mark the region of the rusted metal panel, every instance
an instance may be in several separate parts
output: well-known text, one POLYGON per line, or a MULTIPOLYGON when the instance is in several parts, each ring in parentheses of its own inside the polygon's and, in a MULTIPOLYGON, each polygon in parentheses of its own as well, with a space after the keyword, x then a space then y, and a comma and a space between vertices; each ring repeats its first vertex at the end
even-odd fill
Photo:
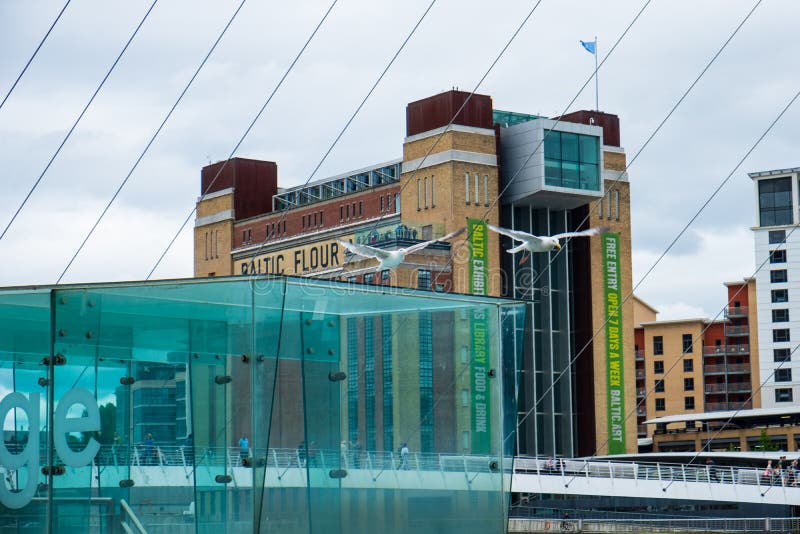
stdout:
POLYGON ((444 93, 413 102, 408 104, 406 109, 407 121, 407 137, 445 126, 449 123, 458 110, 465 105, 453 122, 455 124, 484 128, 492 128, 492 98, 487 95, 474 94, 470 99, 470 93, 456 90, 452 90, 444 93))
POLYGON ((226 164, 222 161, 204 167, 201 172, 201 194, 208 194, 234 187, 234 202, 235 218, 239 220, 270 212, 272 208, 272 198, 277 192, 277 166, 275 162, 255 160, 242 158, 233 158, 226 164))
MULTIPOLYGON (((603 128, 603 144, 609 146, 620 147, 620 129, 619 118, 617 115, 591 110, 580 110, 560 117, 560 121, 599 126, 603 128)), ((554 120, 559 118, 554 116, 554 120)))

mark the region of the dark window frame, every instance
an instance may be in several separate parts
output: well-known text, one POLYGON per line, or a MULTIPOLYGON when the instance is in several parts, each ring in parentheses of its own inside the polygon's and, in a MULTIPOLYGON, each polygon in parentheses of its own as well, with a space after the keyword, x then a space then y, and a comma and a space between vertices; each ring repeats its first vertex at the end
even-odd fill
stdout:
POLYGON ((684 391, 694 391, 694 378, 692 377, 688 377, 684 378, 684 391))
POLYGON ((663 355, 664 351, 663 336, 653 336, 653 355, 663 355))
POLYGON ((785 269, 770 270, 770 283, 784 283, 788 282, 788 271, 785 269))

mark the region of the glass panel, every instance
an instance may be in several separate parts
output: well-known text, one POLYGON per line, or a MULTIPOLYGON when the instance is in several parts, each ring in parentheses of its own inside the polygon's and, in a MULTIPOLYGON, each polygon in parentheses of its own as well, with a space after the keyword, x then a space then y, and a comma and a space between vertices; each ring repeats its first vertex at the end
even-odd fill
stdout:
POLYGON ((556 131, 548 130, 544 130, 544 155, 545 159, 553 159, 558 160, 562 159, 561 152, 561 133, 556 131))
POLYGON ((564 161, 562 164, 562 187, 577 188, 579 187, 579 164, 575 162, 570 162, 564 161))
POLYGON ((546 185, 561 186, 561 172, 561 160, 545 159, 545 181, 546 185))
POLYGON ((275 278, 74 287, 38 292, 0 292, 0 381, 4 419, 2 525, 42 532, 119 532, 138 522, 150 532, 418 532, 504 532, 510 488, 510 457, 516 437, 516 379, 525 319, 525 306, 492 299, 396 290, 394 296, 335 283, 275 278), (56 366, 44 358, 57 354, 56 366))
POLYGON ((587 163, 598 164, 598 138, 593 136, 583 135, 579 135, 580 153, 580 162, 587 163))
POLYGON ((562 132, 561 135, 561 159, 564 161, 579 162, 579 155, 578 134, 562 132))
POLYGON ((596 164, 588 164, 582 163, 580 166, 580 189, 599 190, 598 167, 596 164))

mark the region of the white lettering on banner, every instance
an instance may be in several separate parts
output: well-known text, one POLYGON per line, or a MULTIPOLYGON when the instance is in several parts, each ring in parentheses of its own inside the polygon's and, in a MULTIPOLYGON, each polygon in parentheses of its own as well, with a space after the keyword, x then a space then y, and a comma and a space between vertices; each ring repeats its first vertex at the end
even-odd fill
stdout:
MULTIPOLYGON (((13 392, 0 400, 0 422, 4 421, 7 414, 15 409, 21 409, 25 414, 29 424, 28 440, 23 450, 17 455, 8 450, 4 442, 0 439, 0 466, 7 470, 15 470, 27 466, 27 484, 20 492, 12 492, 6 485, 6 480, 0 480, 0 503, 12 509, 19 509, 29 504, 37 489, 39 472, 40 404, 40 393, 30 393, 27 398, 21 392, 13 392)), ((66 434, 74 432, 91 432, 100 430, 100 415, 96 400, 88 390, 75 388, 67 391, 59 401, 54 414, 53 429, 55 452, 67 466, 76 468, 89 465, 101 447, 94 438, 90 438, 83 450, 73 451, 67 443, 66 434), (79 417, 66 417, 72 405, 83 405, 87 415, 79 417)))

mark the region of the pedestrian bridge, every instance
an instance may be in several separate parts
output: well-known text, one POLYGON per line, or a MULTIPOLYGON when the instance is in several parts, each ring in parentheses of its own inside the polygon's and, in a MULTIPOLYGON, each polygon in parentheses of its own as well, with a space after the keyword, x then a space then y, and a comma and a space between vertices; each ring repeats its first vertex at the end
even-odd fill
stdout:
POLYGON ((512 491, 524 493, 577 495, 612 495, 618 497, 629 497, 740 502, 785 505, 800 505, 800 480, 792 480, 787 477, 764 477, 762 469, 727 466, 712 466, 672 463, 573 459, 550 462, 545 458, 517 457, 514 461, 514 471, 512 477, 512 491))
MULTIPOLYGON (((683 463, 645 462, 599 459, 560 459, 555 461, 540 457, 516 457, 507 459, 474 455, 411 453, 405 461, 392 452, 359 452, 328 450, 271 449, 251 451, 243 458, 238 448, 205 449, 192 456, 185 447, 157 447, 155 454, 144 454, 141 447, 124 448, 103 447, 92 465, 82 468, 67 468, 57 482, 60 488, 85 488, 88 481, 101 487, 113 487, 126 480, 136 487, 219 487, 222 482, 230 488, 253 488, 254 473, 263 473, 265 488, 322 487, 460 491, 509 489, 517 493, 578 495, 613 495, 619 497, 725 501, 800 506, 800 482, 786 477, 765 477, 761 469, 718 465, 710 467, 683 463), (498 477, 501 471, 511 476, 498 477)), ((13 476, 5 476, 6 483, 13 490, 13 476)))

